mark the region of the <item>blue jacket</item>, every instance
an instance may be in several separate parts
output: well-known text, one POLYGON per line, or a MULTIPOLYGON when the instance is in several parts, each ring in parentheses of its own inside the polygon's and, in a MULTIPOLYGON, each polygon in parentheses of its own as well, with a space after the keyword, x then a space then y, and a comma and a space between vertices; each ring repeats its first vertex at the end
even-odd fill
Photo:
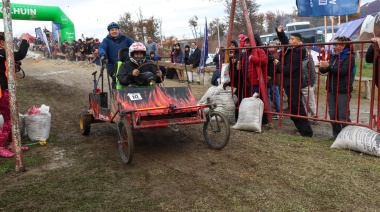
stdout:
POLYGON ((134 42, 134 40, 127 36, 121 34, 116 38, 112 38, 110 34, 108 34, 106 38, 104 38, 98 49, 98 54, 100 57, 105 56, 107 56, 108 62, 107 68, 109 69, 113 67, 114 65, 118 60, 118 51, 123 48, 129 48, 134 42))

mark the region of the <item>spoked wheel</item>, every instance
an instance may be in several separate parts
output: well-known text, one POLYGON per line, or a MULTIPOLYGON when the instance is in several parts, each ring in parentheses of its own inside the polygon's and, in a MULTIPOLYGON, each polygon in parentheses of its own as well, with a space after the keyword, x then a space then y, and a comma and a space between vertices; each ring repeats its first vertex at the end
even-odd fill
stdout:
POLYGON ((229 140, 230 136, 230 130, 229 123, 227 119, 222 113, 215 111, 210 111, 207 115, 207 121, 204 123, 203 130, 204 137, 209 147, 213 149, 219 150, 225 147, 227 144, 229 140))
POLYGON ((132 161, 133 157, 134 148, 133 137, 131 127, 129 123, 125 120, 121 120, 117 123, 118 127, 118 144, 119 152, 123 162, 126 164, 128 164, 132 161))
POLYGON ((80 130, 82 135, 88 135, 90 133, 92 120, 92 115, 87 112, 89 111, 84 111, 80 113, 79 122, 80 130))

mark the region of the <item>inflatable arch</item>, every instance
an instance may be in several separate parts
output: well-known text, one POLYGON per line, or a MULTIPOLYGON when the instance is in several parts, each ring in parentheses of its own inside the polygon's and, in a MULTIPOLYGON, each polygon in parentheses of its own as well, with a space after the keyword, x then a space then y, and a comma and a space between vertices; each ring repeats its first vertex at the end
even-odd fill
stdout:
MULTIPOLYGON (((31 20, 46 21, 50 21, 61 24, 61 40, 71 41, 75 40, 75 32, 74 25, 72 22, 59 7, 55 6, 28 5, 24 4, 13 4, 13 2, 10 6, 10 10, 12 14, 12 19, 21 20, 31 20)), ((0 10, 0 18, 3 18, 2 10, 0 10)), ((0 8, 2 5, 0 2, 0 8)))

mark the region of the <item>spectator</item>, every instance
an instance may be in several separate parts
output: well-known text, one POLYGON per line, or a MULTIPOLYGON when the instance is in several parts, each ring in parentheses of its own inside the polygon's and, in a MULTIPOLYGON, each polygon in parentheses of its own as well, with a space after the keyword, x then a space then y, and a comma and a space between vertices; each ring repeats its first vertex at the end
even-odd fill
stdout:
MULTIPOLYGON (((303 103, 307 109, 307 112, 310 117, 316 117, 316 104, 315 100, 314 87, 316 80, 316 74, 315 70, 314 63, 308 62, 308 65, 307 70, 302 70, 304 76, 302 77, 306 79, 307 80, 303 80, 302 85, 302 90, 301 88, 302 94, 302 99, 303 103)), ((308 52, 307 54, 307 58, 302 59, 312 61, 313 59, 310 53, 309 52, 311 51, 306 48, 308 52)), ((311 122, 316 124, 316 121, 311 122)))
MULTIPOLYGON (((8 86, 8 78, 7 80, 8 70, 6 58, 6 50, 4 33, 0 31, 0 83, 1 87, 0 92, 0 112, 3 116, 4 122, 1 127, 0 134, 0 157, 12 157, 13 153, 10 149, 6 148, 6 142, 11 138, 12 128, 10 113, 10 106, 8 86)), ((28 38, 27 34, 23 33, 20 38, 22 40, 20 47, 18 51, 14 53, 14 60, 18 61, 22 60, 26 56, 29 46, 28 38)), ((27 150, 27 146, 23 147, 22 146, 22 150, 27 150)), ((12 144, 9 146, 12 147, 12 144)))
POLYGON ((244 45, 245 39, 248 38, 246 35, 242 34, 241 33, 238 37, 240 47, 243 47, 244 45))
POLYGON ((200 85, 200 73, 198 73, 198 69, 200 62, 201 52, 197 46, 195 42, 192 42, 189 56, 189 62, 192 68, 193 69, 189 72, 188 73, 188 79, 191 84, 193 81, 193 74, 196 73, 197 77, 197 84, 200 85))
POLYGON ((218 86, 220 81, 217 80, 220 79, 221 74, 220 65, 220 60, 224 61, 224 54, 222 54, 222 49, 225 47, 220 47, 218 52, 214 55, 213 62, 214 62, 216 67, 215 66, 215 71, 213 73, 211 81, 211 84, 215 86, 218 86))
POLYGON ((185 65, 190 65, 189 61, 190 59, 189 55, 190 53, 190 47, 189 45, 185 45, 184 57, 184 61, 185 65))
MULTIPOLYGON (((268 84, 271 83, 272 84, 272 88, 273 100, 274 108, 276 112, 280 112, 280 96, 279 89, 281 85, 281 74, 277 74, 275 71, 276 67, 275 68, 274 61, 275 59, 279 59, 278 56, 277 51, 277 47, 274 47, 277 45, 275 41, 271 41, 268 46, 275 46, 271 48, 268 48, 268 75, 270 78, 270 82, 268 80, 268 84)), ((274 114, 273 116, 272 114, 272 119, 277 120, 279 119, 279 115, 274 114)))
POLYGON ((124 48, 128 48, 135 42, 129 37, 121 34, 119 30, 119 26, 116 22, 111 22, 107 27, 107 29, 109 33, 103 40, 99 46, 98 50, 98 54, 102 61, 103 63, 107 57, 108 61, 107 66, 107 70, 108 76, 111 76, 113 83, 112 81, 112 86, 114 89, 115 85, 115 79, 116 81, 114 66, 115 64, 118 60, 118 54, 120 49, 124 48))
MULTIPOLYGON (((349 104, 353 87, 353 80, 350 78, 354 78, 355 62, 355 56, 352 47, 348 44, 343 43, 333 44, 333 51, 327 61, 320 61, 320 73, 327 73, 327 83, 326 87, 328 92, 328 101, 329 115, 331 120, 349 122, 351 122, 350 117, 350 113, 349 104)), ((335 138, 346 125, 332 122, 331 125, 332 125, 333 137, 335 138)), ((334 39, 334 42, 339 42, 350 41, 350 39, 343 36, 339 36, 334 39)))
MULTIPOLYGON (((158 62, 156 61, 161 61, 162 57, 158 54, 155 54, 152 50, 150 53, 150 59, 153 61, 158 62)), ((166 78, 167 68, 166 70, 165 66, 163 66, 159 65, 159 69, 161 70, 162 74, 162 81, 164 81, 165 76, 166 78)))
MULTIPOLYGON (((178 63, 182 68, 184 61, 184 54, 180 47, 180 44, 178 43, 176 44, 174 44, 174 48, 175 48, 173 57, 173 61, 174 65, 178 63)), ((182 70, 176 69, 176 74, 177 72, 178 79, 180 83, 184 83, 184 78, 182 70)))
POLYGON ((366 58, 365 58, 367 63, 374 63, 375 69, 375 76, 374 74, 375 81, 375 85, 378 87, 379 80, 378 82, 380 67, 379 68, 380 62, 380 38, 378 37, 374 37, 376 38, 371 38, 371 41, 375 43, 371 44, 368 49, 366 54, 366 58), (379 49, 377 54, 377 58, 375 58, 375 52, 376 46, 375 46, 376 44, 379 49))
MULTIPOLYGON (((302 95, 301 90, 302 86, 300 82, 302 77, 300 73, 302 69, 301 63, 302 58, 306 58, 307 51, 305 47, 296 46, 301 44, 302 35, 298 33, 292 33, 289 40, 283 29, 283 25, 279 25, 276 29, 277 34, 280 40, 282 45, 292 45, 291 47, 287 47, 285 52, 283 52, 284 56, 284 60, 280 62, 277 58, 275 61, 276 68, 278 72, 283 74, 284 80, 284 86, 285 92, 289 99, 288 101, 291 109, 291 114, 295 115, 306 116, 305 108, 302 102, 302 95)), ((301 136, 312 137, 313 133, 312 129, 307 119, 303 118, 291 117, 291 118, 295 125, 301 136)))
POLYGON ((147 39, 147 43, 145 43, 146 49, 147 47, 147 52, 155 51, 153 52, 156 54, 158 54, 158 49, 156 43, 153 41, 151 36, 148 36, 147 39))

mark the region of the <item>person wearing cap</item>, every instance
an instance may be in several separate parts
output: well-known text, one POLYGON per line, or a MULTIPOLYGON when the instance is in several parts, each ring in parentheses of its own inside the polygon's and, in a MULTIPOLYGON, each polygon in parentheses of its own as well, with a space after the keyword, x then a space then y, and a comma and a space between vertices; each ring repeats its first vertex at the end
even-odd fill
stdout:
MULTIPOLYGON (((118 53, 120 49, 125 48, 129 48, 134 42, 134 40, 128 36, 123 35, 119 32, 120 27, 117 23, 113 22, 111 22, 107 27, 107 29, 109 33, 103 40, 99 46, 98 50, 98 54, 102 61, 104 63, 106 58, 108 60, 107 67, 107 71, 108 75, 112 77, 113 81, 113 86, 111 87, 115 87, 115 74, 114 65, 117 63, 118 59, 118 53)), ((127 52, 124 53, 127 54, 127 52)))
MULTIPOLYGON (((0 112, 3 116, 4 122, 0 128, 0 157, 13 157, 13 152, 11 151, 12 145, 9 145, 9 148, 6 147, 6 143, 11 137, 12 130, 12 126, 10 112, 10 97, 8 87, 8 74, 9 74, 7 58, 6 57, 6 50, 4 32, 0 32, 0 83, 1 87, 0 92, 0 112)), ((26 56, 29 46, 29 38, 27 34, 23 33, 20 38, 22 40, 18 51, 14 53, 14 61, 18 61, 22 60, 26 56)), ((21 150, 28 150, 27 146, 23 146, 21 150)))
POLYGON ((243 47, 245 42, 245 39, 248 38, 246 35, 242 34, 241 33, 238 37, 240 47, 243 47))
MULTIPOLYGON (((301 44, 302 36, 298 33, 291 33, 289 40, 284 31, 283 25, 279 25, 276 29, 277 35, 282 45, 293 45, 286 48, 282 54, 284 54, 284 59, 282 62, 275 58, 274 62, 277 72, 282 73, 284 80, 284 87, 286 95, 289 97, 289 106, 291 114, 295 115, 306 116, 306 111, 304 105, 302 101, 302 94, 301 90, 303 85, 301 81, 302 77, 302 59, 307 57, 307 48, 300 46, 296 46, 301 44)), ((294 123, 301 136, 309 137, 313 137, 313 132, 311 126, 306 118, 301 118, 291 117, 291 119, 294 123)))

